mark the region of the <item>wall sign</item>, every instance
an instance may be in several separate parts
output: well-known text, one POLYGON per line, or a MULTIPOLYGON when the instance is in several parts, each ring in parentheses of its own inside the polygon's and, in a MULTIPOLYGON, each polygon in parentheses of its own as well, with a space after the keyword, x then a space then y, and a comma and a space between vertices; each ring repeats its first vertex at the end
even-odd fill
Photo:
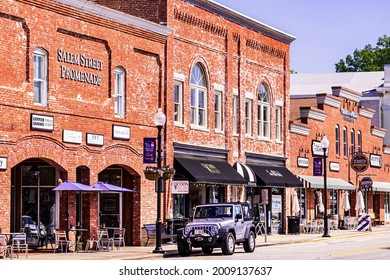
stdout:
POLYGON ((382 167, 382 159, 381 155, 374 154, 370 154, 370 165, 371 167, 380 168, 382 167))
POLYGON ((82 132, 70 130, 63 130, 63 142, 78 144, 81 144, 82 142, 82 132))
POLYGON ((112 137, 113 139, 122 140, 130 140, 130 127, 124 126, 113 125, 112 128, 112 137))
POLYGON ((282 211, 282 196, 280 195, 272 195, 272 212, 277 213, 281 213, 282 211))
MULTIPOLYGON (((322 146, 321 147, 321 142, 319 141, 312 140, 312 155, 314 155, 323 156, 324 154, 322 146)), ((328 153, 329 147, 326 151, 326 156, 328 153)))
POLYGON ((356 172, 363 172, 367 170, 368 166, 368 161, 367 157, 363 154, 355 154, 351 160, 351 168, 356 172))
POLYGON ((30 129, 33 130, 46 131, 50 131, 50 132, 54 130, 54 117, 52 116, 43 115, 35 114, 31 114, 30 125, 30 129))
POLYGON ((322 169, 323 171, 322 164, 322 158, 318 157, 317 158, 313 158, 313 176, 322 176, 322 169))
POLYGON ((143 155, 143 163, 146 164, 151 164, 156 163, 156 138, 144 138, 143 155))
POLYGON ((87 145, 98 146, 103 146, 104 144, 104 135, 100 134, 98 134, 86 133, 86 143, 87 145))
POLYGON ((309 159, 307 158, 302 157, 298 157, 297 159, 297 163, 298 167, 302 167, 307 168, 309 167, 309 159))
POLYGON ((6 170, 7 168, 7 157, 0 157, 0 170, 6 170))
POLYGON ((332 171, 339 172, 340 170, 340 164, 337 162, 330 162, 329 168, 331 172, 332 171))
POLYGON ((189 192, 189 181, 176 181, 172 180, 171 183, 171 193, 174 194, 188 194, 189 192))

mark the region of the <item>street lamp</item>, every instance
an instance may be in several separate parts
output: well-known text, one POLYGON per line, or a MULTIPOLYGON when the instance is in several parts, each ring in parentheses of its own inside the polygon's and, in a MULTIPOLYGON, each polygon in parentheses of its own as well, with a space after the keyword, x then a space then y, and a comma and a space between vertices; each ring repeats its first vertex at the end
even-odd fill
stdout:
POLYGON ((29 170, 30 173, 32 174, 33 178, 37 179, 37 202, 37 209, 38 207, 37 214, 37 238, 38 238, 37 242, 37 246, 39 246, 40 236, 40 168, 36 165, 34 164, 29 170))
POLYGON ((327 150, 329 146, 329 140, 324 135, 321 141, 321 146, 323 150, 324 166, 324 233, 322 237, 330 237, 328 225, 327 202, 327 174, 326 172, 327 168, 326 159, 327 155, 327 150))
MULTIPOLYGON (((156 232, 156 247, 152 253, 165 253, 161 246, 162 221, 161 220, 161 196, 163 184, 163 178, 160 176, 157 180, 156 184, 157 184, 156 188, 157 196, 157 209, 156 232)), ((161 132, 164 125, 166 121, 166 117, 163 112, 161 108, 159 108, 158 111, 154 117, 154 122, 158 130, 158 135, 157 142, 158 140, 157 161, 157 166, 160 171, 162 164, 162 139, 161 132)))

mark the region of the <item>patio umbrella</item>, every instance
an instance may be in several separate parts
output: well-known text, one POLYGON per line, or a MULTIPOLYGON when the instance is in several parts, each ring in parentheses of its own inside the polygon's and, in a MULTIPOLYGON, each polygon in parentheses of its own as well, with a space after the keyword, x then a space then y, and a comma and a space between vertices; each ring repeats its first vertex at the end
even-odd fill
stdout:
POLYGON ((92 188, 98 191, 107 191, 124 192, 134 192, 136 191, 132 190, 121 187, 106 183, 107 182, 99 182, 89 187, 92 188))
POLYGON ((300 211, 300 207, 297 193, 298 192, 294 191, 293 196, 293 200, 292 209, 295 213, 297 215, 300 211))
POLYGON ((343 204, 342 206, 344 210, 345 211, 349 211, 350 209, 349 195, 347 191, 345 191, 344 196, 343 204))
POLYGON ((359 191, 358 194, 357 201, 355 206, 355 210, 359 210, 359 209, 361 210, 359 214, 363 212, 365 208, 365 205, 363 195, 361 191, 359 191))
POLYGON ((60 184, 60 185, 53 189, 53 191, 99 191, 95 189, 87 185, 86 185, 68 180, 64 182, 60 184))
POLYGON ((318 200, 319 212, 322 213, 324 212, 324 205, 322 201, 322 192, 318 192, 317 195, 318 193, 318 200))

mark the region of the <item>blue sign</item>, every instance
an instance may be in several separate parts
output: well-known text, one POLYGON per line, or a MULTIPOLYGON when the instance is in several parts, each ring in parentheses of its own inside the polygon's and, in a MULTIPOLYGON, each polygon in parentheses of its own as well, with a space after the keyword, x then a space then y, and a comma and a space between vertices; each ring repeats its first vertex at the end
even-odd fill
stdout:
POLYGON ((313 176, 322 176, 323 165, 322 162, 322 158, 318 157, 314 158, 313 159, 313 176))
POLYGON ((152 164, 156 163, 156 138, 144 138, 143 153, 143 163, 146 164, 152 164))

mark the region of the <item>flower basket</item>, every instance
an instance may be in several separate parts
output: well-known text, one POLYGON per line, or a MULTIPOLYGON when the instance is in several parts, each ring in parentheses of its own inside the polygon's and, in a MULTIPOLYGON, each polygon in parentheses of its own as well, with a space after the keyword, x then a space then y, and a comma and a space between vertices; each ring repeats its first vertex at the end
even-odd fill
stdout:
POLYGON ((158 179, 161 176, 159 171, 157 170, 144 170, 144 172, 146 179, 154 181, 158 179))
POLYGON ((172 179, 175 173, 175 171, 165 171, 163 174, 163 179, 166 180, 172 179))

